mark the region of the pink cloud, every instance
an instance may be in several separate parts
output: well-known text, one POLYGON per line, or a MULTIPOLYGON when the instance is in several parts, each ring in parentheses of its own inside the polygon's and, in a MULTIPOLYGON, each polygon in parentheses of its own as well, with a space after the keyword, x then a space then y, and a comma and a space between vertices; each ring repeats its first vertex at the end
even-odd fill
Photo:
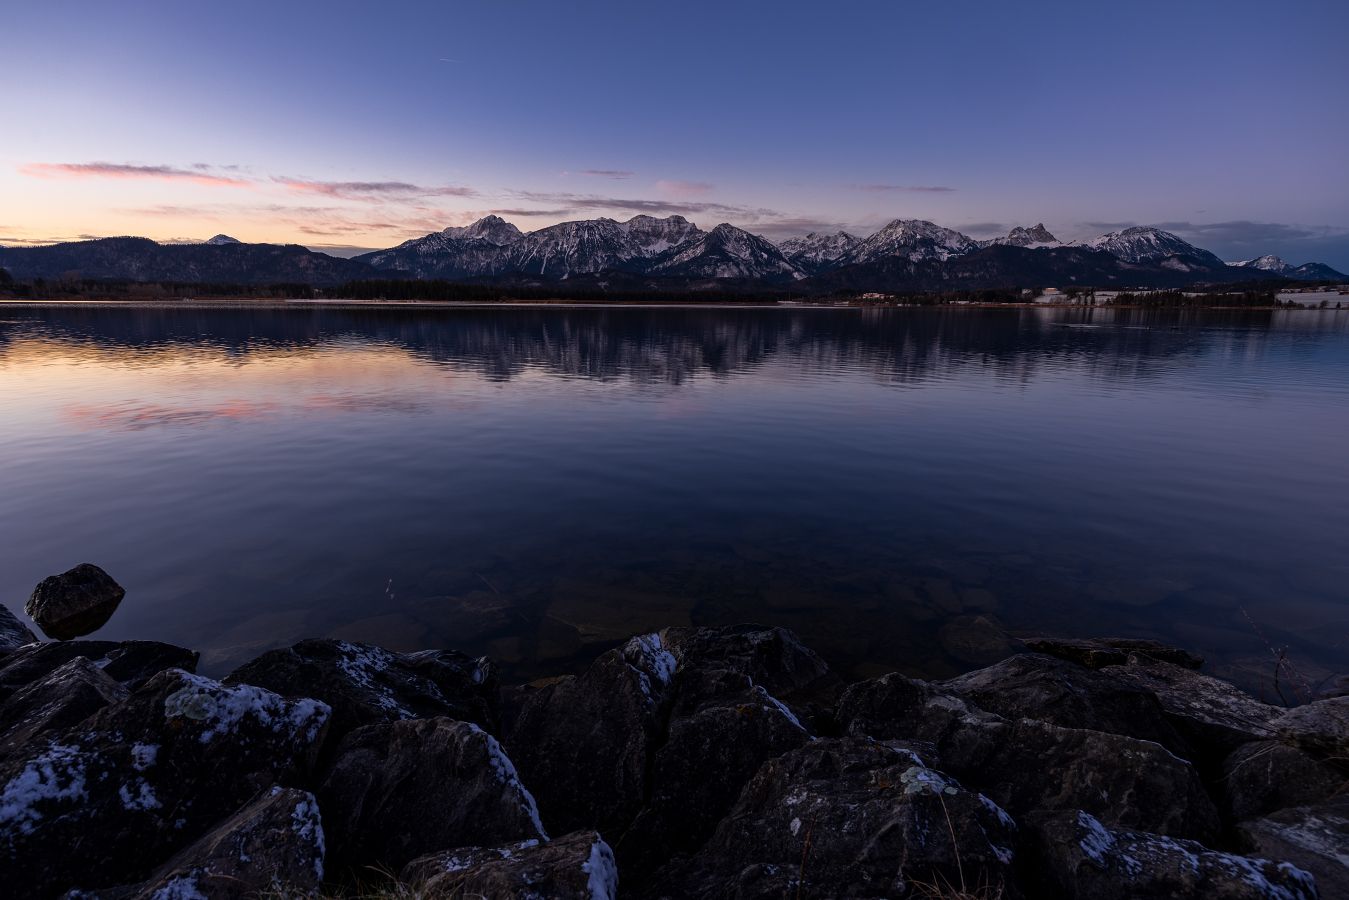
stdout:
POLYGON ((343 199, 378 202, 385 200, 407 200, 428 197, 474 197, 478 194, 474 189, 460 186, 427 187, 400 181, 367 182, 363 181, 339 182, 277 177, 274 181, 293 191, 343 199))
POLYGON ((711 183, 675 180, 661 180, 656 182, 656 188, 664 194, 681 197, 689 197, 700 196, 710 193, 714 187, 711 183))
POLYGON ((180 181, 212 186, 244 187, 252 184, 248 180, 238 177, 216 174, 198 168, 186 169, 165 165, 141 165, 92 162, 88 163, 33 163, 20 168, 21 173, 30 177, 58 179, 65 178, 154 179, 180 181))

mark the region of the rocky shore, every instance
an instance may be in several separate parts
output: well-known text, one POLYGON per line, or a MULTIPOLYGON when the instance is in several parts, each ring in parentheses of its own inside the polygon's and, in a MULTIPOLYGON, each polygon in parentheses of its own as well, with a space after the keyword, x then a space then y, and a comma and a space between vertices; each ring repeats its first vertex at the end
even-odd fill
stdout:
POLYGON ((952 898, 1349 898, 1349 696, 1330 696, 1291 710, 1270 706, 1201 671, 1203 661, 1182 650, 1142 641, 1032 639, 999 663, 945 682, 924 682, 896 673, 847 685, 793 633, 773 627, 673 628, 633 637, 575 675, 524 685, 502 685, 492 661, 449 650, 401 653, 339 640, 311 640, 264 654, 218 681, 194 675, 195 652, 151 641, 41 641, 0 606, 0 891, 12 897, 152 898, 329 896, 607 898, 947 897, 952 898))

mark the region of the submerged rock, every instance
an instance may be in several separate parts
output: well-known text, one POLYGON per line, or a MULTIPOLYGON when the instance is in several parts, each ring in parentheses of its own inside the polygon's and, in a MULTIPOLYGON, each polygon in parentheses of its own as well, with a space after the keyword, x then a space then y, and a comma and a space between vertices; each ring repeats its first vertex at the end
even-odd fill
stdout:
POLYGON ((763 765, 705 846, 691 858, 670 864, 651 879, 649 897, 866 897, 909 896, 917 883, 987 885, 991 891, 1009 886, 1017 838, 1014 820, 991 800, 960 786, 954 779, 928 767, 911 750, 860 739, 846 738, 817 740, 763 765))
POLYGON ((25 645, 36 642, 37 638, 29 628, 6 607, 0 603, 0 658, 25 645))
POLYGON ((402 870, 400 881, 426 897, 547 898, 551 900, 613 900, 617 897, 618 871, 611 848, 596 831, 578 831, 547 842, 536 839, 495 847, 464 847, 425 856, 411 862, 402 870))
POLYGON ((0 747, 5 748, 2 755, 9 756, 19 753, 31 742, 40 738, 53 738, 66 729, 83 721, 101 709, 126 698, 130 692, 85 657, 76 657, 38 680, 18 690, 0 704, 0 747))
POLYGON ((1203 658, 1183 649, 1151 640, 1122 638, 1080 639, 1036 637, 1023 639, 1023 644, 1032 651, 1060 658, 1093 669, 1098 669, 1108 665, 1125 665, 1131 653, 1194 670, 1200 669, 1204 662, 1203 658))
POLYGON ((1253 852, 1276 859, 1286 860, 1312 874, 1323 898, 1349 897, 1349 797, 1341 794, 1326 802, 1280 810, 1263 818, 1240 823, 1237 829, 1239 834, 1253 852))
POLYGON ((1084 811, 1032 816, 1027 823, 1035 836, 1041 874, 1049 883, 1046 887, 1071 900, 1169 900, 1181 897, 1201 897, 1207 900, 1316 900, 1319 892, 1311 875, 1291 864, 1212 851, 1196 842, 1130 830, 1110 828, 1084 811))
POLYGON ((161 862, 268 786, 306 775, 329 717, 328 706, 313 700, 289 701, 261 688, 225 685, 176 669, 158 674, 127 699, 103 709, 50 743, 46 742, 0 765, 0 883, 17 896, 44 896, 72 886, 95 889, 141 881, 161 862), (71 848, 79 848, 79 866, 71 865, 71 848))
POLYGON ((443 718, 374 724, 351 731, 336 747, 332 764, 318 791, 330 844, 330 868, 334 871, 354 871, 371 866, 394 872, 414 858, 448 848, 546 838, 534 799, 521 782, 512 763, 496 740, 476 725, 443 718))
POLYGON ((199 654, 173 645, 151 641, 71 641, 58 643, 38 643, 23 647, 8 656, 0 658, 0 700, 24 686, 43 678, 76 658, 84 658, 110 678, 130 690, 137 690, 158 673, 171 669, 179 669, 189 672, 195 671, 199 654))
POLYGON ((58 640, 68 640, 88 634, 102 627, 116 610, 125 595, 125 590, 102 569, 92 564, 83 563, 62 574, 50 576, 38 584, 25 605, 25 611, 48 637, 58 640))
POLYGON ((476 723, 493 731, 496 722, 498 683, 494 666, 485 658, 473 658, 457 651, 435 650, 401 654, 370 645, 332 639, 313 639, 268 652, 235 670, 223 680, 228 684, 253 684, 289 697, 312 697, 323 701, 334 710, 329 739, 332 743, 359 726, 407 719, 445 716, 476 723))

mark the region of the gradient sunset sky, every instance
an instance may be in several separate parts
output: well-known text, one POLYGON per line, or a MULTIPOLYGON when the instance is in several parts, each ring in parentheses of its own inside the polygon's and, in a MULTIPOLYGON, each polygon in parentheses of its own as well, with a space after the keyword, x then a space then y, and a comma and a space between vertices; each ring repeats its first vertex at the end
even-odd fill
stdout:
POLYGON ((417 3, 109 3, 15 2, 6 5, 3 38, 6 86, 0 147, 0 243, 16 244, 123 234, 198 241, 221 231, 246 241, 293 242, 335 252, 382 247, 495 212, 528 230, 568 219, 680 213, 707 228, 725 220, 773 238, 840 227, 864 235, 894 217, 926 218, 982 238, 1041 221, 1062 239, 1084 238, 1131 224, 1158 224, 1230 260, 1274 252, 1296 264, 1316 260, 1349 271, 1349 2, 986 3, 819 2, 549 3, 527 0, 417 3))

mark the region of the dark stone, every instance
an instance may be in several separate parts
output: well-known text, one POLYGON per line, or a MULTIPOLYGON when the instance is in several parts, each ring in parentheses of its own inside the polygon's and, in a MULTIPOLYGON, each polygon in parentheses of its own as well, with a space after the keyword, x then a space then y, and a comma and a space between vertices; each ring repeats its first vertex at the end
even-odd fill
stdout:
POLYGON ((1035 652, 1057 657, 1093 669, 1098 669, 1110 665, 1124 665, 1132 653, 1194 670, 1201 668, 1204 662, 1203 658, 1188 651, 1159 642, 1143 639, 1114 638, 1094 639, 1068 639, 1045 637, 1024 638, 1022 643, 1029 649, 1035 652))
POLYGON ((132 691, 137 690, 158 673, 171 669, 181 669, 188 672, 194 672, 199 654, 176 646, 152 641, 71 641, 69 642, 32 644, 0 659, 0 699, 7 697, 20 688, 45 677, 58 668, 77 658, 86 658, 113 680, 132 691))
POLYGON ((648 795, 648 763, 662 735, 676 660, 661 642, 660 634, 630 638, 623 646, 601 655, 582 675, 560 679, 526 696, 505 738, 506 748, 535 793, 548 826, 559 833, 592 827, 607 835, 619 835, 630 823, 648 795))
POLYGON ((36 642, 38 640, 31 630, 6 607, 0 603, 0 658, 27 644, 36 642))
POLYGON ((677 898, 768 897, 893 897, 917 895, 918 884, 987 885, 990 891, 1009 885, 1016 840, 1016 823, 989 799, 965 789, 948 776, 928 768, 911 751, 858 738, 817 740, 764 764, 744 789, 734 807, 702 849, 690 858, 673 862, 655 875, 646 896, 677 898))
POLYGON ((1103 667, 1102 673, 1152 692, 1158 699, 1174 727, 1201 755, 1222 758, 1242 743, 1270 739, 1276 734, 1270 723, 1284 711, 1259 701, 1229 683, 1174 664, 1139 655, 1131 655, 1127 664, 1103 667))
POLYGON ((747 624, 723 627, 667 628, 659 633, 680 667, 730 671, 743 675, 785 703, 806 713, 803 719, 809 725, 810 713, 819 706, 831 707, 842 685, 821 657, 803 644, 795 634, 786 628, 747 624))
POLYGON ((897 739, 934 749, 932 764, 980 790, 1016 816, 1038 809, 1084 809, 1114 824, 1205 840, 1213 839, 1219 829, 1218 814, 1192 765, 1153 742, 1094 730, 1063 727, 1030 719, 1006 720, 936 686, 893 674, 851 686, 840 700, 838 720, 848 733, 880 740, 897 739))
POLYGON ((1189 755, 1187 746, 1165 715, 1163 708, 1151 691, 1061 659, 1039 654, 1024 654, 1009 658, 997 664, 942 683, 940 689, 960 695, 983 709, 1009 719, 1030 718, 1065 727, 1092 729, 1156 742, 1183 756, 1189 755))
POLYGON ((1349 898, 1349 796, 1341 795, 1324 803, 1284 809, 1263 818, 1241 823, 1236 828, 1253 853, 1277 859, 1286 860, 1314 876, 1322 898, 1349 898))
POLYGON ((157 865, 269 786, 306 777, 329 717, 328 706, 313 700, 290 701, 252 686, 226 686, 176 669, 155 676, 125 701, 108 706, 52 742, 0 765, 0 883, 15 896, 45 896, 76 885, 96 889, 144 880, 157 865), (71 850, 78 847, 78 865, 72 864, 71 850))
POLYGON ((617 897, 618 873, 612 851, 596 831, 580 831, 546 842, 535 839, 499 847, 466 847, 444 851, 414 860, 403 869, 399 880, 423 897, 544 898, 551 900, 613 900, 617 897))
POLYGON ((965 615, 955 617, 940 628, 938 637, 944 651, 955 660, 968 665, 986 666, 1005 658, 1015 651, 1012 642, 1006 633, 992 618, 982 615, 965 615))
POLYGON ((1229 814, 1235 820, 1251 819, 1287 807, 1307 805, 1327 799, 1345 784, 1347 776, 1332 765, 1296 747, 1273 741, 1247 743, 1239 747, 1224 761, 1221 784, 1229 814))
POLYGON ((62 574, 48 577, 38 584, 25 605, 25 611, 48 637, 58 640, 68 640, 88 634, 102 627, 116 610, 126 591, 102 569, 89 563, 83 563, 62 574))
POLYGON ((343 874, 373 865, 393 872, 419 856, 449 848, 488 845, 546 837, 534 801, 498 742, 476 725, 443 717, 374 724, 351 731, 336 747, 332 764, 318 792, 329 841, 329 869, 343 874))
POLYGON ((312 794, 306 791, 273 787, 173 857, 131 895, 136 900, 171 900, 175 898, 209 897, 213 900, 251 900, 260 896, 297 897, 315 894, 322 884, 324 869, 324 834, 318 806, 312 794))
POLYGON ((333 744, 356 727, 405 719, 445 716, 476 723, 490 730, 496 730, 498 682, 494 666, 485 658, 472 658, 456 651, 437 650, 400 654, 369 645, 333 639, 313 639, 268 652, 230 673, 224 680, 226 684, 254 684, 288 697, 316 697, 334 710, 328 741, 333 744))
POLYGON ((1287 711, 1270 723, 1281 741, 1304 749, 1310 752, 1349 762, 1349 697, 1339 697, 1312 702, 1287 711))
POLYGON ((40 679, 18 690, 0 704, 0 755, 8 757, 20 752, 32 741, 54 737, 66 729, 78 724, 108 705, 119 702, 129 696, 129 691, 84 657, 76 657, 40 679))
POLYGON ((1329 677, 1316 687, 1313 693, 1313 699, 1320 700, 1349 696, 1349 672, 1329 677))
POLYGON ((1288 863, 1215 852, 1196 842, 1130 830, 1111 828, 1084 812, 1067 811, 1029 816, 1025 823, 1034 836, 1039 862, 1036 870, 1048 883, 1044 892, 1074 900, 1171 900, 1185 896, 1210 900, 1317 900, 1317 885, 1308 873, 1288 863))

